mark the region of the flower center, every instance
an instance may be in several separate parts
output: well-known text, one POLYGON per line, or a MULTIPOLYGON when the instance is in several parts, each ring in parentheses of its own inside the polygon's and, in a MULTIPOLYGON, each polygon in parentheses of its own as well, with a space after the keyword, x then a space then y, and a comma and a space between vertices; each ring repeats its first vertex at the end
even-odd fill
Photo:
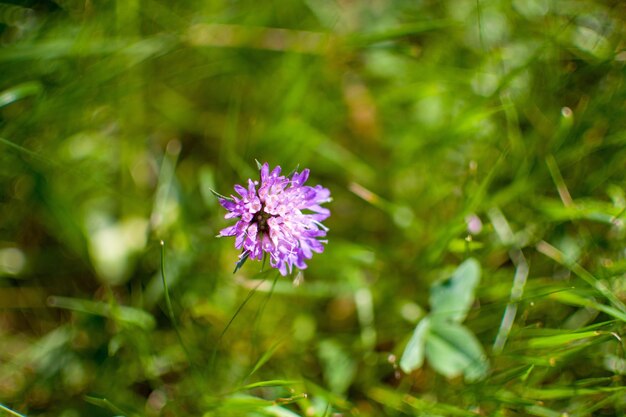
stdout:
POLYGON ((264 212, 263 208, 255 214, 252 220, 252 223, 256 223, 257 225, 258 232, 259 234, 268 233, 269 231, 269 226, 267 222, 269 218, 273 217, 275 217, 270 214, 264 212))

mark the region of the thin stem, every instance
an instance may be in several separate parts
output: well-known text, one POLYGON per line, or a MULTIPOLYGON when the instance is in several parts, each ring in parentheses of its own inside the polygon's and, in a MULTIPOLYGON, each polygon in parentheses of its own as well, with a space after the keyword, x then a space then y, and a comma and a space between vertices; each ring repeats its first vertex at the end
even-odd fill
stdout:
POLYGON ((191 367, 197 370, 194 365, 189 351, 184 342, 174 314, 170 296, 166 280, 165 268, 164 264, 165 254, 165 244, 163 240, 160 241, 161 249, 161 260, 160 265, 165 298, 168 317, 170 320, 177 336, 179 342, 184 351, 188 361, 191 367))
POLYGON ((0 405, 0 411, 3 411, 12 416, 19 417, 26 417, 26 416, 15 411, 1 404, 0 405))
MULTIPOLYGON (((268 303, 273 293, 278 279, 280 275, 279 272, 277 272, 271 286, 270 290, 264 299, 259 307, 255 316, 255 320, 253 336, 255 340, 258 336, 258 332, 261 318, 268 303)), ((255 348, 260 345, 257 343, 252 343, 252 354, 254 357, 255 353, 255 348)))
POLYGON ((476 0, 477 16, 478 31, 479 39, 480 44, 482 49, 485 50, 485 48, 483 36, 483 30, 481 18, 481 9, 480 0, 476 0))
POLYGON ((559 250, 555 247, 544 241, 540 241, 536 246, 537 250, 541 253, 552 259, 561 265, 567 268, 609 300, 613 306, 622 312, 626 312, 626 305, 608 288, 606 284, 598 279, 576 262, 567 258, 564 253, 559 250))
POLYGON ((88 403, 97 406, 103 409, 109 410, 117 415, 129 416, 136 417, 138 414, 126 412, 122 409, 116 405, 106 398, 95 397, 93 396, 87 395, 82 398, 88 403))
POLYGON ((245 306, 255 293, 258 288, 265 282, 265 277, 250 291, 244 300, 235 312, 219 336, 215 344, 212 356, 210 370, 214 371, 215 362, 217 354, 218 349, 222 339, 236 318, 245 306))

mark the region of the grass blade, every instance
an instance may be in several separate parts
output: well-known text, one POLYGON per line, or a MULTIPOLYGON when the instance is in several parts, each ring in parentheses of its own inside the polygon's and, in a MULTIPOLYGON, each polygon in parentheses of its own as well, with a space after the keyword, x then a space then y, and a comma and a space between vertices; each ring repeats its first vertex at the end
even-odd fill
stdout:
POLYGON ((135 325, 145 330, 150 330, 154 328, 156 324, 154 317, 145 311, 132 307, 115 305, 113 306, 107 303, 59 296, 50 296, 47 301, 49 306, 59 308, 71 310, 100 316, 119 321, 135 325))
POLYGON ((16 417, 26 417, 26 416, 15 411, 1 404, 0 405, 0 411, 1 411, 11 416, 16 417))
POLYGON ((579 264, 569 259, 559 250, 555 247, 544 241, 542 241, 537 244, 537 250, 541 253, 552 259, 563 266, 567 268, 595 289, 610 301, 613 306, 623 313, 626 313, 626 305, 620 300, 616 296, 607 286, 596 278, 579 264))

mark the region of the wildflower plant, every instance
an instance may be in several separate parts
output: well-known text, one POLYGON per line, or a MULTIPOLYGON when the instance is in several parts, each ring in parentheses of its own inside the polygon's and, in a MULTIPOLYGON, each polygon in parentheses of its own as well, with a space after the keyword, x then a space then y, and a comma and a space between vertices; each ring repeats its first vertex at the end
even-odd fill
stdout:
POLYGON ((294 267, 301 270, 307 267, 305 260, 312 258, 314 252, 320 253, 324 251, 325 238, 328 228, 321 223, 330 216, 330 211, 321 205, 331 201, 330 191, 320 185, 313 186, 305 185, 310 173, 308 169, 293 173, 287 176, 281 175, 281 167, 277 166, 270 171, 270 165, 257 163, 260 173, 260 180, 249 179, 246 187, 239 185, 233 186, 237 194, 229 197, 219 195, 219 202, 227 210, 226 219, 238 219, 236 223, 220 231, 218 237, 235 236, 235 246, 242 250, 235 271, 241 267, 248 258, 260 260, 269 255, 270 266, 278 269, 283 276, 291 273, 294 267))

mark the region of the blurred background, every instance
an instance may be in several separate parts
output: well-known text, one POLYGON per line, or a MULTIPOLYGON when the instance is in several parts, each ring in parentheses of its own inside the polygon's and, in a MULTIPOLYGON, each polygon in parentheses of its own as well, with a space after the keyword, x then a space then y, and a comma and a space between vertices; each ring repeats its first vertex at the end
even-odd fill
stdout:
POLYGON ((0 0, 0 402, 7 415, 44 416, 526 416, 623 415, 626 409, 623 385, 626 284, 625 226, 626 187, 626 4, 619 1, 565 0, 376 0, 170 1, 159 0, 0 0), (238 254, 233 240, 214 236, 230 223, 210 190, 231 195, 233 185, 258 176, 255 159, 284 169, 311 168, 310 184, 328 186, 333 197, 326 252, 314 256, 301 277, 281 277, 254 261, 232 274, 238 254), (472 256, 483 272, 465 325, 482 347, 487 374, 476 382, 447 372, 464 346, 404 373, 398 364, 417 323, 429 313, 429 288, 472 256), (161 274, 161 241, 171 311, 168 307, 161 274))

